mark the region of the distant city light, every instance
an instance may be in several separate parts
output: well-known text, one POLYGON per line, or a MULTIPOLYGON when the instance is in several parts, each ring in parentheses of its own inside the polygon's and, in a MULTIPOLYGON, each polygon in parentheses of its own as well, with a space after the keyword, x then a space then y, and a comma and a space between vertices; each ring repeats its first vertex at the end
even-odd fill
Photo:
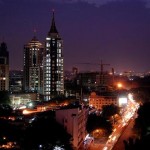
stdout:
POLYGON ((29 114, 30 113, 26 110, 22 110, 24 111, 22 112, 25 116, 25 114, 29 114))
POLYGON ((19 109, 25 109, 26 108, 25 104, 24 106, 20 106, 19 109))
POLYGON ((38 112, 37 110, 26 110, 26 109, 22 111, 23 115, 25 115, 38 112))
POLYGON ((54 150, 66 150, 64 148, 57 146, 56 147, 55 145, 54 150))
POLYGON ((29 107, 32 107, 33 105, 33 103, 29 103, 29 107))

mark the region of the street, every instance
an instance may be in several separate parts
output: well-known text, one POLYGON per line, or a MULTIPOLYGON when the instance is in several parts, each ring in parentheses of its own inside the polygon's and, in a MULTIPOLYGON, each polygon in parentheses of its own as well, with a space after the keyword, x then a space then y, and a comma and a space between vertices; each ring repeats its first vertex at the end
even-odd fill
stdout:
POLYGON ((122 119, 116 124, 111 135, 109 136, 107 140, 97 142, 96 144, 95 140, 93 143, 91 143, 88 149, 91 150, 123 150, 124 148, 123 140, 128 140, 129 137, 133 136, 132 127, 133 127, 134 119, 136 115, 136 112, 139 106, 135 101, 131 99, 128 103, 125 111, 122 115, 122 119))

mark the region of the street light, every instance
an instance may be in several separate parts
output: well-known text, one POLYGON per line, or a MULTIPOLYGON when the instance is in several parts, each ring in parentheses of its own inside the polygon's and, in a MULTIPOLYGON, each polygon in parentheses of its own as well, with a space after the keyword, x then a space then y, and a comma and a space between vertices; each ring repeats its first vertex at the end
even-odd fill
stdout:
POLYGON ((123 86, 122 83, 118 82, 120 83, 117 83, 117 87, 120 88, 124 87, 123 86))

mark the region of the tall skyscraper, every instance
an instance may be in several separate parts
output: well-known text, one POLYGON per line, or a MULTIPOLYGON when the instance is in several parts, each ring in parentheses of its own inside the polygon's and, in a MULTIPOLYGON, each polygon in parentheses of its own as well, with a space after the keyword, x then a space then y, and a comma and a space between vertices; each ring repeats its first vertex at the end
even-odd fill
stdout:
POLYGON ((2 42, 0 46, 0 91, 8 91, 9 89, 9 52, 7 51, 7 47, 6 43, 2 42))
POLYGON ((50 29, 46 38, 46 43, 45 47, 46 49, 44 63, 44 89, 43 94, 44 92, 44 98, 46 101, 49 100, 54 97, 64 94, 64 68, 63 63, 64 65, 63 54, 63 42, 57 30, 55 24, 54 13, 53 11, 52 21, 50 29))
POLYGON ((33 38, 28 44, 24 45, 24 57, 23 76, 24 80, 23 85, 24 90, 28 92, 35 92, 42 93, 43 77, 43 58, 44 48, 37 38, 34 36, 33 38))

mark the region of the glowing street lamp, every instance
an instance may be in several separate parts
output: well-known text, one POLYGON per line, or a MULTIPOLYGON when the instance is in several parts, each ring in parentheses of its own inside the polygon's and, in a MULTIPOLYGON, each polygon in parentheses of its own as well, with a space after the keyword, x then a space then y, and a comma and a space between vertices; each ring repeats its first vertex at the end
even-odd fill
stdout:
POLYGON ((122 88, 123 87, 122 83, 118 83, 117 86, 118 88, 122 88))

